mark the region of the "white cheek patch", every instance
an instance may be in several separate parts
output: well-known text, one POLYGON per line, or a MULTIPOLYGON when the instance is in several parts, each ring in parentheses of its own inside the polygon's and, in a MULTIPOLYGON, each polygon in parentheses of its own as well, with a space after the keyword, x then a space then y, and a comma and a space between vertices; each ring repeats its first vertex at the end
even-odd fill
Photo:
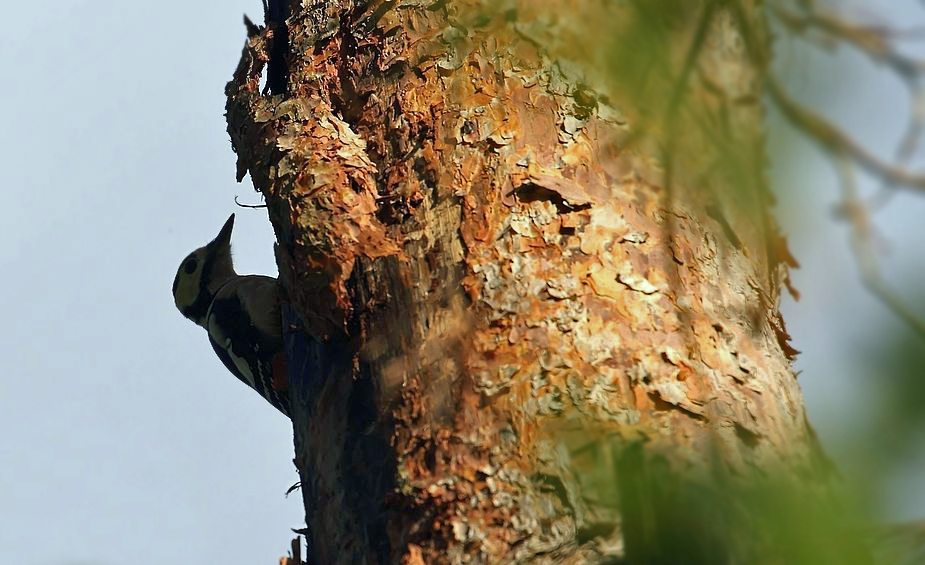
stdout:
POLYGON ((183 271, 183 267, 181 266, 177 276, 177 287, 175 295, 175 300, 176 304, 181 310, 190 306, 195 303, 200 293, 201 265, 197 270, 192 273, 188 274, 183 271))
POLYGON ((180 280, 177 296, 177 300, 180 307, 188 307, 194 303, 198 295, 198 283, 189 277, 185 277, 180 280))

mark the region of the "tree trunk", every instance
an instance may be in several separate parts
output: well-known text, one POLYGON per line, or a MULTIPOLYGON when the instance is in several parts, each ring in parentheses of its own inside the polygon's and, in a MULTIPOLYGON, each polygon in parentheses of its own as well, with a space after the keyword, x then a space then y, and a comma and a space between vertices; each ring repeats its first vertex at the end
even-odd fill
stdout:
POLYGON ((817 462, 777 305, 789 255, 767 210, 760 98, 762 17, 755 2, 684 2, 649 31, 637 16, 645 3, 504 0, 494 3, 465 0, 359 2, 315 0, 271 5, 267 27, 253 28, 228 92, 228 127, 237 156, 239 181, 247 172, 265 197, 277 236, 280 279, 288 296, 287 339, 296 451, 306 511, 309 563, 586 563, 666 560, 663 550, 653 549, 646 518, 659 465, 684 475, 703 471, 745 477, 757 469, 811 477, 817 462), (677 73, 632 54, 634 36, 652 34, 677 73), (649 73, 647 82, 632 83, 621 71, 634 65, 649 73), (260 92, 260 78, 268 61, 270 94, 260 92))

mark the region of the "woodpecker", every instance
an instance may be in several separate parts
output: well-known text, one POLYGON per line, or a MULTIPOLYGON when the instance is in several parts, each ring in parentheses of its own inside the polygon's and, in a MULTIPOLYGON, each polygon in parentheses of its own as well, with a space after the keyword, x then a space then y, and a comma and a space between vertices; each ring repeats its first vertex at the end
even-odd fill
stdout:
POLYGON ((180 265, 173 283, 173 293, 176 306, 185 317, 206 329, 212 347, 227 369, 288 417, 290 413, 280 317, 280 291, 277 279, 259 275, 238 275, 234 270, 231 253, 231 235, 235 217, 232 213, 214 240, 190 253, 180 265))

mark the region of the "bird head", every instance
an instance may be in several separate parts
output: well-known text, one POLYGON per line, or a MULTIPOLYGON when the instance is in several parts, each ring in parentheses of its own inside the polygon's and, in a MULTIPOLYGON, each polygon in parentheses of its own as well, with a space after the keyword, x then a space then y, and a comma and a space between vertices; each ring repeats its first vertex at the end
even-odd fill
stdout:
POLYGON ((189 254, 180 265, 173 283, 173 293, 176 306, 185 317, 200 325, 205 326, 205 319, 215 294, 224 283, 235 276, 231 254, 231 236, 235 215, 231 214, 216 237, 212 241, 189 254))

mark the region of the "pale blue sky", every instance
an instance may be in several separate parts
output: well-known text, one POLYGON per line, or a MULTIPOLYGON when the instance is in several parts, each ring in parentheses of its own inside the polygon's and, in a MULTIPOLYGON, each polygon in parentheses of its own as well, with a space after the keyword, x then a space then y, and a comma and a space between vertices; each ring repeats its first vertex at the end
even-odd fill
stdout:
POLYGON ((261 18, 260 0, 194 2, 44 1, 4 5, 6 20, 0 45, 7 66, 0 95, 6 123, 0 132, 0 180, 7 201, 0 209, 0 263, 5 282, 0 305, 7 321, 0 350, 0 564, 206 563, 276 563, 302 519, 301 498, 283 494, 298 479, 292 463, 291 427, 286 419, 229 376, 215 357, 202 330, 179 316, 169 290, 180 259, 212 238, 232 210, 238 212, 234 243, 238 267, 244 272, 274 273, 272 234, 263 211, 237 210, 232 197, 258 202, 249 185, 234 183, 234 156, 225 132, 223 88, 238 60, 245 35, 242 13, 261 18))
MULTIPOLYGON (((5 64, 0 101, 6 115, 0 134, 0 182, 7 198, 0 208, 0 267, 5 277, 0 303, 6 322, 0 346, 0 563, 64 565, 199 563, 275 563, 303 518, 300 495, 282 496, 295 480, 289 422, 227 374, 212 352, 201 329, 183 319, 173 308, 170 287, 178 263, 187 252, 211 239, 231 211, 238 212, 233 242, 239 271, 274 274, 271 231, 264 212, 236 209, 232 197, 257 203, 249 183, 234 184, 234 156, 225 132, 223 88, 236 64, 244 38, 243 12, 259 21, 262 9, 259 0, 150 3, 96 0, 34 0, 28 3, 6 3, 0 45, 5 64)), ((862 289, 848 254, 845 229, 832 220, 831 207, 837 195, 826 165, 814 150, 785 135, 779 138, 803 157, 789 163, 788 185, 800 187, 800 197, 784 197, 781 218, 793 234, 793 250, 805 267, 794 274, 804 300, 786 309, 797 349, 811 417, 826 441, 843 443, 852 429, 865 426, 863 403, 877 386, 866 372, 861 343, 897 323, 862 289)), ((903 119, 902 91, 865 73, 825 108, 886 155, 890 137, 903 119)), ((887 210, 896 273, 921 274, 925 265, 908 241, 921 241, 925 199, 907 199, 887 210)), ((925 490, 914 479, 925 463, 900 471, 883 496, 887 516, 925 516, 925 490)), ((800 56, 786 69, 796 84, 825 80, 826 74, 800 56)), ((901 0, 871 4, 879 10, 890 4, 904 23, 925 21, 918 2, 901 0)))

